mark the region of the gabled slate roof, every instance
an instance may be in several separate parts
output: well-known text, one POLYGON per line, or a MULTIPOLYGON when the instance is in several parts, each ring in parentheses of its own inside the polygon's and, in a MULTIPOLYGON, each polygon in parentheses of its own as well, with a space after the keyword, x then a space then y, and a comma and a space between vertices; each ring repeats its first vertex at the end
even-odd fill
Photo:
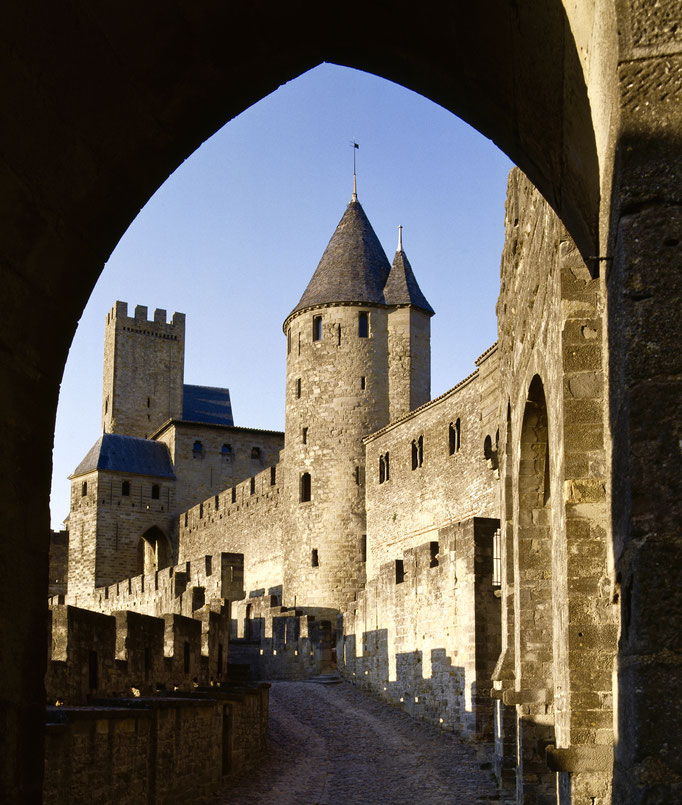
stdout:
POLYGON ((362 207, 357 200, 352 199, 329 242, 314 274, 300 300, 290 315, 306 308, 324 304, 349 302, 384 304, 383 289, 390 270, 388 259, 362 207))
POLYGON ((399 248, 396 252, 384 290, 385 304, 398 306, 405 305, 413 305, 433 316, 435 312, 424 296, 418 284, 408 259, 404 251, 399 248))
POLYGON ((118 434, 105 433, 101 435, 70 477, 75 477, 96 470, 104 470, 151 476, 161 478, 175 478, 168 448, 164 443, 118 434))
POLYGON ((234 426, 229 389, 184 384, 183 392, 183 410, 182 419, 185 421, 234 426))

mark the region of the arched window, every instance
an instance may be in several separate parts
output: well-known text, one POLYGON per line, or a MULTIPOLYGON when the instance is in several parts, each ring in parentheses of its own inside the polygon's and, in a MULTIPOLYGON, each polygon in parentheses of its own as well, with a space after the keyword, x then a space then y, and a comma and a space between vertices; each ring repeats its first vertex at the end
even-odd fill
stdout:
POLYGON ((313 548, 315 549, 312 549, 311 566, 314 567, 319 567, 319 558, 318 549, 313 548))
POLYGON ((450 423, 449 428, 449 454, 452 455, 458 452, 460 448, 460 439, 461 423, 459 417, 454 423, 450 423))
POLYGON ((230 459, 232 455, 232 448, 230 443, 224 443, 221 449, 221 456, 226 459, 230 459))
POLYGON ((300 480, 300 502, 307 502, 311 500, 311 477, 310 473, 306 472, 302 474, 300 480))
POLYGON ((322 316, 313 316, 313 326, 312 341, 318 341, 322 340, 322 316))
POLYGON ((83 481, 81 487, 81 496, 86 496, 87 494, 87 481, 83 481))
POLYGON ((379 458, 379 484, 385 483, 386 478, 385 467, 385 462, 384 457, 382 454, 379 458))
POLYGON ((365 311, 361 311, 358 315, 358 333, 359 337, 363 338, 367 338, 369 334, 369 314, 365 311))
POLYGON ((193 445, 192 451, 194 458, 198 458, 202 457, 203 453, 203 445, 200 440, 196 440, 193 445))
POLYGON ((130 496, 130 482, 126 480, 122 482, 121 495, 124 496, 130 496))
POLYGON ((416 440, 413 440, 411 444, 411 466, 412 470, 417 469, 418 465, 418 449, 416 440))
POLYGON ((160 486, 157 484, 153 484, 151 490, 151 498, 157 500, 160 498, 160 486))

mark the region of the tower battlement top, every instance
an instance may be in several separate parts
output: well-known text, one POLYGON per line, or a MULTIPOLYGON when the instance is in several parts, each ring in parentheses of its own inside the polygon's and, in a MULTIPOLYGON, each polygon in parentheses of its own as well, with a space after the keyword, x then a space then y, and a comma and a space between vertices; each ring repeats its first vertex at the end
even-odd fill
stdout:
POLYGON ((184 331, 186 317, 184 313, 174 312, 171 318, 167 322, 167 310, 155 308, 152 320, 148 319, 148 307, 143 305, 136 305, 133 316, 128 316, 128 302, 117 301, 107 314, 106 320, 107 326, 115 322, 118 326, 125 326, 142 331, 160 331, 166 333, 184 331))

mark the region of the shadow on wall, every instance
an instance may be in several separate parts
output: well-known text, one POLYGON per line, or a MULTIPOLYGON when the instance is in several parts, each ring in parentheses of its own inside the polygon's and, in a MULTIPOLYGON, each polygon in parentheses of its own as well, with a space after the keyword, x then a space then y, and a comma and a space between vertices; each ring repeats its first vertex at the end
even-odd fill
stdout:
POLYGON ((388 630, 382 629, 362 633, 362 645, 358 646, 356 635, 346 635, 343 641, 343 655, 339 659, 339 671, 349 681, 380 696, 389 703, 400 707, 412 716, 449 730, 456 730, 469 737, 492 741, 493 735, 493 705, 488 688, 478 691, 475 680, 467 679, 465 668, 453 664, 445 648, 435 648, 430 651, 431 674, 425 677, 423 652, 419 650, 395 654, 395 681, 391 680, 388 646, 388 630))

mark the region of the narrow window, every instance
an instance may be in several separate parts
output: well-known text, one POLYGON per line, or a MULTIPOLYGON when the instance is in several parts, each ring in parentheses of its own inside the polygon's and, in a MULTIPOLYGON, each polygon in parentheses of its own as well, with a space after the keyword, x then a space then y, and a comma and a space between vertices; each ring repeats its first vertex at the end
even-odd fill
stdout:
POLYGON ((203 503, 200 503, 199 506, 199 517, 200 519, 203 518, 203 514, 204 512, 203 507, 203 503))
POLYGON ((150 408, 151 404, 151 400, 150 397, 147 397, 147 401, 146 402, 147 408, 150 408))
POLYGON ((313 316, 313 332, 312 337, 313 341, 320 341, 322 338, 322 316, 313 316))
POLYGON ((358 324, 358 333, 359 337, 363 338, 367 338, 369 334, 369 325, 368 314, 366 311, 362 311, 359 313, 358 324))
POLYGON ((157 500, 160 498, 160 488, 158 484, 153 484, 151 490, 151 498, 157 500))
POLYGON ((96 690, 98 686, 98 656, 96 651, 89 651, 88 658, 88 672, 89 686, 90 690, 96 690))
POLYGON ((130 496, 130 482, 128 481, 123 481, 122 484, 121 495, 124 496, 130 496))
POLYGON ((436 541, 430 541, 430 562, 429 567, 433 568, 439 565, 439 543, 436 541))
POLYGON ((296 379, 296 396, 297 398, 301 398, 301 378, 296 379))
POLYGON ((386 481, 390 480, 390 469, 389 452, 387 451, 384 456, 385 464, 386 481))
POLYGON ((386 479, 385 464, 385 460, 383 454, 379 458, 379 484, 383 484, 386 479))
POLYGON ((454 425, 453 446, 453 453, 459 452, 461 444, 461 421, 458 417, 454 425))
POLYGON ((302 354, 301 353, 301 334, 299 331, 298 336, 298 355, 302 354))
POLYGON ((270 469, 270 485, 273 486, 276 484, 276 466, 272 466, 270 469))
POLYGON ((260 447, 254 446, 251 451, 251 458, 256 460, 260 460, 261 456, 261 451, 260 447))
POLYGON ((196 458, 201 457, 203 452, 203 446, 201 440, 196 440, 193 445, 192 452, 193 450, 193 457, 196 458))
POLYGON ((215 495, 214 500, 214 506, 217 511, 219 508, 219 495, 215 495))
POLYGON ((291 328, 288 328, 287 333, 287 354, 290 354, 291 350, 291 328))
POLYGON ((418 448, 416 440, 413 440, 411 444, 411 467, 413 471, 419 466, 418 461, 418 448))
POLYGON ((364 564, 367 560, 367 535, 363 534, 361 537, 361 541, 360 545, 361 549, 361 559, 364 564))
POLYGON ((420 435, 417 442, 418 454, 418 465, 420 468, 423 464, 423 436, 420 435))
POLYGON ((492 583, 493 587, 500 587, 501 585, 502 566, 501 547, 501 532, 498 528, 493 535, 493 568, 492 583))
POLYGON ((250 493, 251 495, 255 494, 255 490, 256 486, 255 481, 255 477, 252 476, 250 479, 250 493))
POLYGON ((399 584, 404 582, 405 575, 404 568, 404 563, 402 559, 395 559, 395 583, 399 584))
POLYGON ((221 455, 223 458, 230 459, 232 455, 232 448, 230 443, 224 443, 221 449, 221 455))
POLYGON ((319 565, 319 558, 318 549, 312 549, 312 556, 311 561, 312 567, 318 567, 319 565))
POLYGON ((309 428, 306 427, 302 428, 302 442, 303 444, 307 444, 308 440, 308 429, 309 428))
POLYGON ((184 527, 188 527, 188 512, 185 512, 184 517, 184 527))
POLYGON ((184 673, 189 675, 190 671, 190 645, 188 641, 184 641, 184 673))
POLYGON ((341 324, 339 324, 338 327, 338 344, 340 347, 341 343, 341 324))
POLYGON ((356 465, 355 470, 355 481, 356 485, 360 486, 360 467, 356 465))
POLYGON ((108 396, 105 400, 105 414, 109 413, 108 412, 108 407, 109 399, 108 396))
POLYGON ((307 502, 311 500, 311 477, 310 473, 302 473, 300 480, 300 502, 307 502))
POLYGON ((210 555, 206 555, 205 558, 205 572, 207 576, 213 575, 212 574, 212 556, 210 555))
POLYGON ((361 376, 360 383, 361 390, 365 390, 366 388, 366 378, 365 376, 361 376))
POLYGON ((236 489, 234 486, 231 491, 231 501, 233 504, 236 503, 236 489))
POLYGON ((87 494, 87 481, 83 481, 81 487, 81 496, 86 496, 87 494))

